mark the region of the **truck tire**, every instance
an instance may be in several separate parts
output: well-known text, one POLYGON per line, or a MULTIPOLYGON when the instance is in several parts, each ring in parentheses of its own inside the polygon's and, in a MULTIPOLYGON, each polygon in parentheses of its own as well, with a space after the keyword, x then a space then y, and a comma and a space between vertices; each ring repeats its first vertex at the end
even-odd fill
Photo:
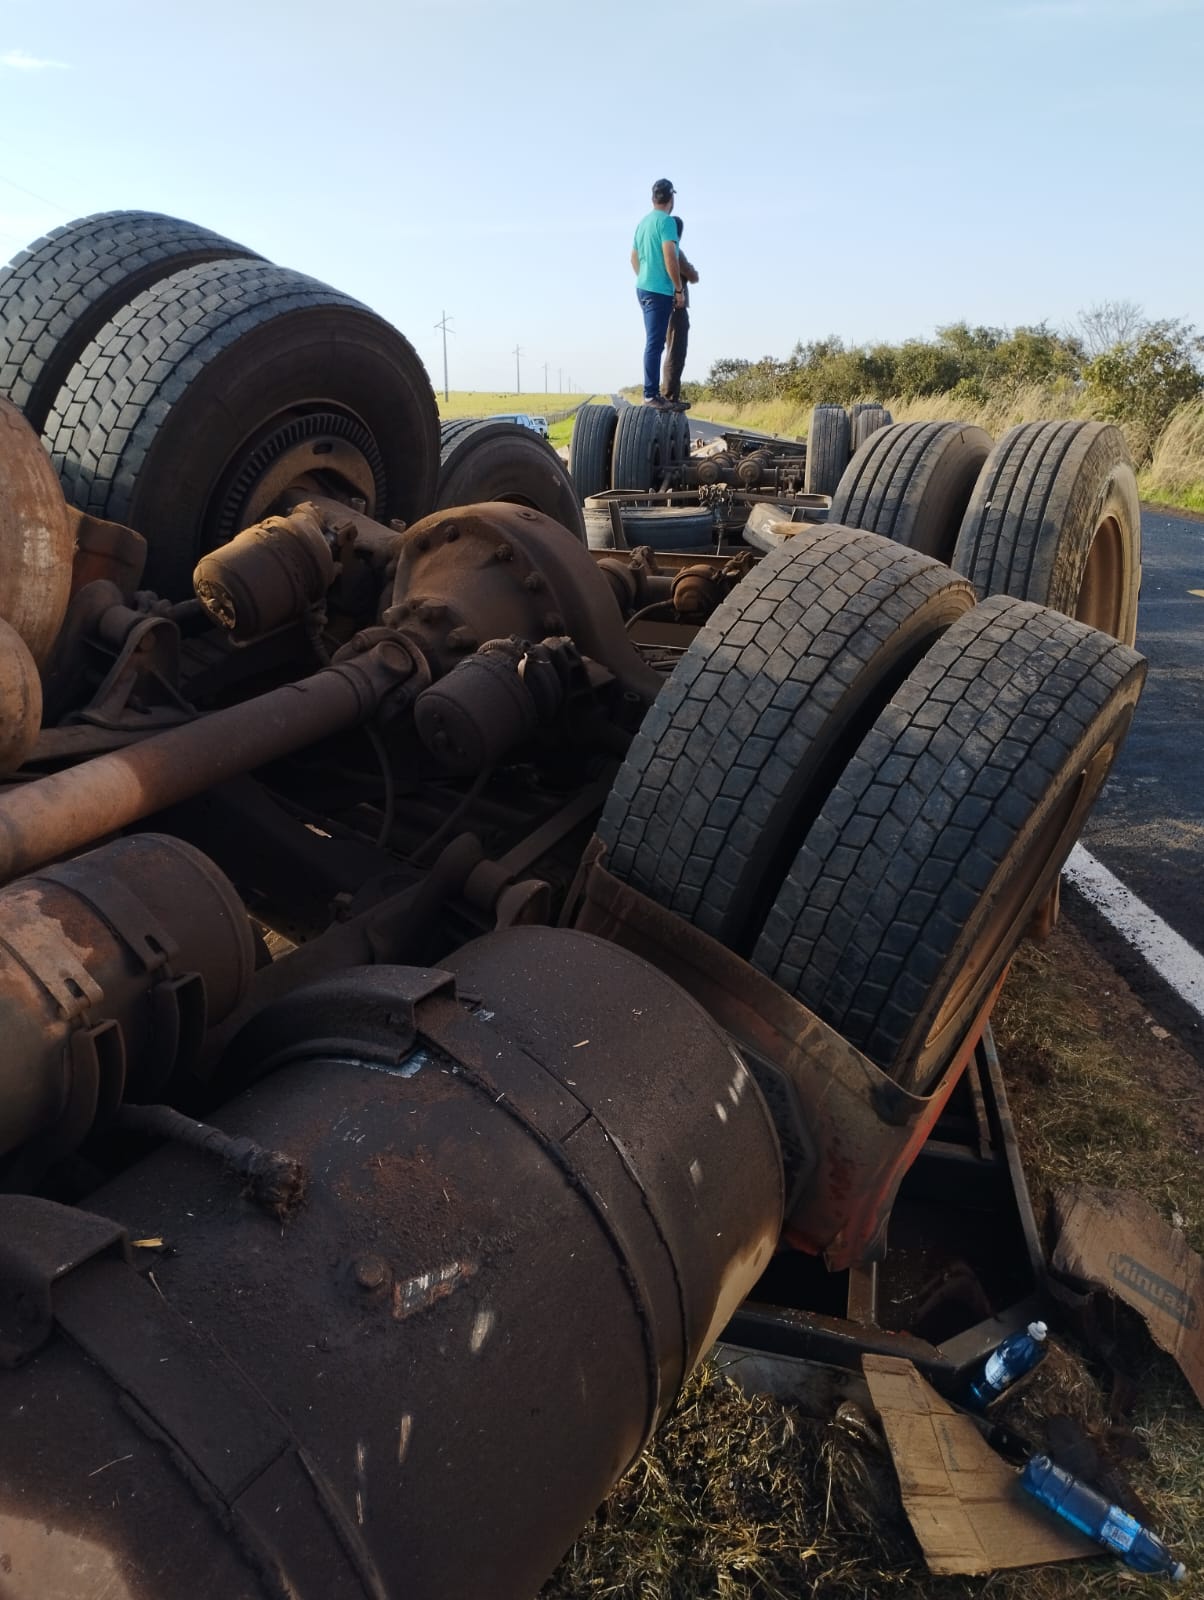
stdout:
POLYGON ((890 411, 878 403, 859 403, 853 407, 851 415, 851 450, 854 455, 874 431, 890 425, 893 419, 890 411))
POLYGON ((849 461, 851 428, 848 413, 843 407, 831 405, 817 405, 813 411, 809 429, 804 472, 804 491, 811 494, 833 494, 849 461))
POLYGON ((754 950, 753 961, 906 1087, 924 1094, 955 1054, 1018 944, 1033 908, 1051 888, 1128 728, 1146 671, 1138 654, 1097 631, 1022 600, 997 596, 961 616, 905 680, 849 762, 797 854, 754 950))
POLYGON ((572 477, 552 446, 531 429, 521 424, 483 419, 457 432, 442 446, 435 502, 435 510, 490 501, 505 501, 538 510, 563 526, 582 544, 586 543, 583 513, 572 477))
POLYGON ((973 603, 972 587, 943 566, 872 534, 826 525, 769 555, 740 583, 697 636, 647 713, 612 789, 598 826, 612 872, 742 954, 750 951, 799 845, 861 738, 904 676, 973 603))
POLYGON ((1025 424, 1011 430, 997 445, 982 470, 964 518, 953 556, 953 565, 971 579, 980 595, 1005 593, 1047 605, 1132 645, 1135 641, 1140 580, 1140 506, 1133 465, 1119 428, 1090 420, 1025 424))
MULTIPOLYGON (((712 551, 716 542, 716 523, 710 512, 692 507, 622 507, 621 519, 628 547, 649 546, 654 550, 671 551, 712 551)), ((606 504, 593 500, 585 505, 584 514, 587 541, 591 549, 614 549, 614 537, 611 516, 606 504)))
POLYGON ((434 396, 421 361, 406 339, 366 307, 312 278, 260 262, 210 262, 175 274, 141 294, 98 333, 71 370, 47 422, 45 439, 69 500, 83 511, 134 527, 148 539, 147 583, 174 599, 191 593, 191 572, 200 555, 262 517, 282 490, 299 481, 364 499, 369 516, 414 521, 432 508, 438 461, 438 420, 434 396))
POLYGON ((874 431, 848 465, 832 498, 829 518, 878 533, 942 561, 949 562, 976 479, 991 450, 990 437, 983 429, 955 422, 894 424, 874 431))
POLYGON ((12 398, 38 432, 42 431, 59 391, 80 354, 103 326, 144 289, 184 268, 207 261, 262 258, 234 241, 188 222, 155 213, 128 211, 92 215, 56 229, 0 268, 0 393, 12 398))
POLYGON ((609 403, 584 404, 578 411, 574 423, 569 445, 569 470, 581 500, 601 493, 611 486, 611 461, 618 421, 618 410, 609 403))
POLYGON ((691 452, 691 433, 688 418, 684 413, 669 413, 667 421, 668 453, 667 458, 669 465, 677 465, 687 460, 691 452))
POLYGON ((466 429, 485 419, 477 417, 451 419, 440 424, 440 453, 453 440, 466 429))
POLYGON ((619 412, 613 450, 610 488, 617 490, 647 492, 658 488, 669 457, 668 417, 672 415, 647 406, 627 406, 619 412))

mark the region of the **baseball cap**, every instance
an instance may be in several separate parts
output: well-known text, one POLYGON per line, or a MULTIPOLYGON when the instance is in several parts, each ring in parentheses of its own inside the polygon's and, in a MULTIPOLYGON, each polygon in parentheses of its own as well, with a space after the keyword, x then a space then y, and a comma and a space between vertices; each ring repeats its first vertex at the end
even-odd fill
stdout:
POLYGON ((666 177, 655 181, 652 187, 652 198, 657 201, 666 200, 675 194, 674 186, 666 177))

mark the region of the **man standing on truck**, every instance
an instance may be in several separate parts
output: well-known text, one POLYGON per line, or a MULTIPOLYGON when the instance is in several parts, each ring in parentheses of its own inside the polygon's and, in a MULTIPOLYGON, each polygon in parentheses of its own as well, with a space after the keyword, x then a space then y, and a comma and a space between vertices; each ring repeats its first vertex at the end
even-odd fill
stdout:
POLYGON ((686 410, 686 403, 666 400, 659 390, 660 363, 671 315, 677 306, 684 304, 684 289, 678 258, 677 230, 672 218, 675 191, 670 181, 662 177, 654 183, 652 189, 652 209, 637 226, 631 256, 631 266, 637 277, 637 296, 643 313, 646 337, 644 355, 643 388, 644 403, 661 410, 686 410))
POLYGON ((682 303, 674 305, 667 331, 663 377, 660 391, 667 401, 673 402, 681 400, 680 388, 688 346, 689 325, 689 285, 698 283, 698 273, 681 250, 680 241, 684 231, 684 221, 679 217, 674 217, 678 240, 678 264, 683 286, 682 303))

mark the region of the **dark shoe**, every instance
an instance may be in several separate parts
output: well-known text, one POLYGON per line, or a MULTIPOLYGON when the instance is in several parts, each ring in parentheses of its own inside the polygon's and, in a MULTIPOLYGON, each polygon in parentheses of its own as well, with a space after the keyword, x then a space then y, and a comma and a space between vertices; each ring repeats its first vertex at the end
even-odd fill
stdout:
POLYGON ((690 403, 679 400, 664 400, 665 408, 674 412, 681 413, 688 411, 691 407, 690 403))
POLYGON ((675 409, 672 403, 666 400, 663 396, 658 395, 651 397, 646 397, 643 401, 643 405, 659 411, 666 411, 675 409))

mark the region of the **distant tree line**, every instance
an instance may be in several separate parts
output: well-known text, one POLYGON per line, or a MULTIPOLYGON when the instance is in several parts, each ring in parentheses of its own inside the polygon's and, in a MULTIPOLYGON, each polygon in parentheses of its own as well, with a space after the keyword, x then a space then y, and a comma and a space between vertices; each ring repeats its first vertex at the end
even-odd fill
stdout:
POLYGON ((1204 341, 1190 324, 1178 319, 1149 320, 1132 301, 1105 302, 1082 313, 1075 328, 1059 332, 1044 323, 1011 329, 955 323, 939 329, 934 339, 909 339, 897 344, 847 345, 837 336, 797 343, 785 360, 767 356, 757 361, 729 358, 716 361, 696 395, 735 405, 782 399, 800 405, 891 397, 914 398, 944 393, 971 405, 984 405, 1004 392, 1032 385, 1078 391, 1098 415, 1131 425, 1152 441, 1176 408, 1204 395, 1204 341))

